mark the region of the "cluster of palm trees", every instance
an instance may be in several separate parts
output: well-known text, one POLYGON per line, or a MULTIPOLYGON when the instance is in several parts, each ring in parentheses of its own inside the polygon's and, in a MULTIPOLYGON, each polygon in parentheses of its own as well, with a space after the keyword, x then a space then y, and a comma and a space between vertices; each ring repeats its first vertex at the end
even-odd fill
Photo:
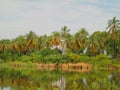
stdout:
POLYGON ((108 26, 106 29, 108 30, 101 32, 102 31, 97 31, 90 35, 85 28, 80 29, 80 30, 73 35, 69 33, 70 29, 69 30, 66 26, 62 27, 60 32, 52 32, 52 34, 48 36, 49 35, 45 35, 39 36, 35 34, 35 33, 31 31, 27 34, 23 36, 24 35, 21 35, 16 38, 12 40, 4 39, 6 40, 0 40, 0 52, 1 54, 5 52, 11 52, 12 54, 19 53, 19 55, 24 55, 28 53, 34 52, 34 51, 43 49, 48 48, 55 47, 64 49, 69 49, 75 53, 80 54, 86 54, 90 56, 94 56, 102 53, 103 54, 108 54, 112 56, 113 57, 120 53, 120 20, 117 20, 115 16, 113 19, 108 21, 108 26))

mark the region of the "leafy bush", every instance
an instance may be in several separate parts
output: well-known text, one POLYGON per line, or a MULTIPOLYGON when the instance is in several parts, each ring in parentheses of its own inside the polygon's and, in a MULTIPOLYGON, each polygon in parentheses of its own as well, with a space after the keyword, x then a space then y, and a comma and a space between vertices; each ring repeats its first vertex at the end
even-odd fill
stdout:
POLYGON ((99 55, 95 57, 97 58, 94 59, 98 60, 102 60, 109 59, 109 56, 102 54, 99 55))
POLYGON ((88 62, 92 60, 92 58, 88 56, 84 55, 82 56, 80 56, 80 61, 84 62, 88 62))
POLYGON ((62 59, 63 56, 61 54, 57 54, 55 55, 48 55, 43 58, 44 62, 49 62, 52 63, 50 62, 55 63, 53 62, 61 63, 62 59))
POLYGON ((79 62, 80 58, 81 57, 77 54, 71 53, 69 56, 69 57, 71 61, 77 63, 75 62, 79 62))
POLYGON ((38 54, 33 53, 31 54, 30 55, 32 63, 33 62, 42 62, 43 58, 43 56, 38 54))
POLYGON ((60 52, 56 49, 52 50, 48 48, 47 49, 41 50, 41 54, 44 56, 50 55, 53 54, 51 55, 60 54, 60 52))
POLYGON ((32 58, 30 56, 26 55, 25 55, 21 57, 21 61, 26 62, 32 61, 31 60, 32 58))

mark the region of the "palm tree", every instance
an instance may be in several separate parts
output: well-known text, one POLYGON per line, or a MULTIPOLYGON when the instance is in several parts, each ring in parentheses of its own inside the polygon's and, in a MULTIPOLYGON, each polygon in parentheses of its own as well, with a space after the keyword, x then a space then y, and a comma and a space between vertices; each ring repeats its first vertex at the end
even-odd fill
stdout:
POLYGON ((52 46, 58 47, 56 46, 60 45, 61 40, 60 33, 58 32, 52 32, 52 34, 50 38, 51 47, 52 46))
POLYGON ((87 31, 85 31, 87 30, 83 28, 77 32, 76 33, 74 36, 75 36, 75 41, 76 41, 75 45, 77 45, 79 50, 80 50, 82 54, 83 52, 86 47, 86 43, 89 35, 87 31))
POLYGON ((25 37, 21 35, 19 36, 15 39, 17 47, 17 51, 21 54, 20 55, 27 53, 26 52, 25 39, 25 37))
POLYGON ((6 39, 2 39, 4 40, 0 40, 0 49, 2 53, 3 53, 9 49, 10 40, 6 39))
POLYGON ((51 46, 51 36, 47 36, 46 34, 44 35, 42 35, 38 37, 37 41, 37 45, 36 46, 38 50, 48 48, 52 47, 51 46))
POLYGON ((117 46, 119 51, 117 52, 120 53, 120 29, 118 30, 117 31, 117 36, 118 46, 117 46))
POLYGON ((66 39, 67 36, 70 30, 70 29, 67 28, 67 26, 65 26, 61 28, 61 32, 62 30, 61 35, 63 39, 66 39))
POLYGON ((28 51, 32 51, 36 48, 37 44, 37 42, 38 38, 37 40, 38 37, 34 32, 30 31, 26 36, 26 46, 28 51))
POLYGON ((69 34, 68 34, 66 38, 66 48, 72 49, 73 47, 73 39, 74 41, 73 37, 74 39, 73 35, 69 34))
POLYGON ((67 28, 67 26, 65 26, 61 28, 61 48, 63 53, 66 49, 67 44, 66 41, 67 43, 67 38, 69 34, 70 29, 67 28))
POLYGON ((42 49, 44 45, 43 44, 43 40, 44 42, 43 36, 39 36, 38 39, 38 46, 37 44, 38 50, 42 49))
POLYGON ((99 40, 100 48, 101 51, 99 52, 105 54, 106 50, 106 46, 108 39, 108 33, 105 31, 101 32, 100 32, 98 36, 99 36, 99 40))
POLYGON ((11 52, 14 54, 16 53, 18 49, 17 48, 17 44, 15 42, 11 42, 10 47, 11 52))
POLYGON ((108 33, 104 31, 104 32, 97 31, 92 34, 96 37, 97 42, 98 40, 99 46, 99 53, 103 53, 104 55, 105 49, 105 45, 106 47, 108 33))
POLYGON ((89 55, 97 55, 99 53, 99 49, 100 47, 99 42, 97 38, 98 38, 96 34, 94 32, 89 38, 87 41, 86 45, 88 49, 89 55))
POLYGON ((112 17, 114 18, 112 20, 108 20, 108 25, 106 29, 110 30, 108 32, 111 36, 113 39, 113 56, 114 58, 116 53, 115 48, 115 42, 117 31, 118 30, 120 29, 120 20, 116 19, 116 17, 112 17))
POLYGON ((110 33, 114 38, 118 29, 119 31, 120 27, 120 20, 116 19, 116 17, 112 17, 114 18, 112 20, 108 20, 108 25, 106 29, 110 30, 107 32, 110 33))
POLYGON ((50 42, 49 44, 50 38, 51 37, 45 34, 43 37, 43 47, 46 48, 50 48, 51 46, 50 42))

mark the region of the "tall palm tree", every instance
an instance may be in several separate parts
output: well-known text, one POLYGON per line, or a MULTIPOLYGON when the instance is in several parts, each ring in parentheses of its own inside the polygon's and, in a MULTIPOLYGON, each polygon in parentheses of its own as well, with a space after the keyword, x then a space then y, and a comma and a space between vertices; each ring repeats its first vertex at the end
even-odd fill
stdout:
POLYGON ((117 30, 119 30, 120 28, 120 20, 116 19, 116 17, 112 17, 114 18, 112 20, 108 20, 108 25, 106 29, 110 30, 108 31, 111 35, 115 37, 117 30))
POLYGON ((70 29, 67 28, 67 26, 65 26, 61 28, 61 35, 63 39, 66 39, 67 36, 70 30, 70 29))
POLYGON ((117 30, 119 30, 120 28, 120 20, 116 19, 116 17, 112 17, 114 18, 112 20, 108 20, 108 25, 106 29, 110 30, 108 32, 111 36, 113 39, 113 56, 114 58, 116 53, 115 48, 115 42, 117 30))
POLYGON ((120 53, 120 29, 118 30, 117 31, 117 37, 118 45, 117 46, 119 51, 117 52, 120 53))
POLYGON ((64 52, 65 51, 67 47, 66 48, 67 44, 66 41, 67 43, 67 38, 69 34, 70 29, 67 28, 67 26, 65 26, 61 28, 61 44, 62 52, 64 52))
POLYGON ((16 53, 18 49, 17 46, 16 42, 11 42, 10 46, 10 50, 14 55, 16 53))
POLYGON ((89 55, 97 55, 99 53, 99 49, 100 47, 97 35, 94 33, 89 37, 88 41, 87 39, 87 44, 86 44, 88 49, 89 55))
POLYGON ((75 39, 76 43, 75 45, 77 45, 79 50, 81 50, 81 53, 83 53, 83 52, 86 47, 86 43, 89 35, 87 31, 85 31, 87 30, 83 28, 77 32, 76 32, 75 36, 74 34, 76 41, 75 39))
POLYGON ((26 36, 26 46, 28 50, 28 51, 32 51, 36 48, 38 37, 34 32, 30 31, 26 36))
POLYGON ((0 40, 0 51, 3 53, 9 49, 10 40, 6 39, 2 39, 4 40, 0 40))
POLYGON ((50 41, 51 39, 49 35, 48 37, 45 33, 45 35, 43 35, 39 37, 38 38, 38 45, 39 49, 50 48, 51 44, 50 41))
POLYGON ((25 38, 25 37, 21 35, 19 36, 15 39, 17 46, 17 50, 20 54, 21 55, 26 53, 25 38))
POLYGON ((39 50, 43 48, 43 40, 44 42, 43 36, 39 36, 38 39, 38 46, 37 44, 38 50, 39 50))
POLYGON ((60 45, 61 40, 60 33, 58 32, 52 32, 52 34, 50 38, 51 39, 50 42, 52 46, 56 46, 60 45))
MULTIPOLYGON (((99 36, 99 40, 100 48, 101 52, 99 52, 105 54, 107 41, 108 41, 108 33, 105 31, 101 32, 100 32, 98 36, 99 36)), ((106 52, 106 54, 107 54, 107 53, 106 52)))
POLYGON ((98 40, 99 46, 99 53, 103 53, 104 55, 105 48, 107 41, 107 39, 108 33, 104 31, 104 32, 97 31, 92 34, 96 37, 97 42, 98 40))
POLYGON ((73 37, 74 39, 73 35, 69 34, 68 33, 66 40, 66 48, 72 49, 73 47, 73 39, 74 41, 73 37))

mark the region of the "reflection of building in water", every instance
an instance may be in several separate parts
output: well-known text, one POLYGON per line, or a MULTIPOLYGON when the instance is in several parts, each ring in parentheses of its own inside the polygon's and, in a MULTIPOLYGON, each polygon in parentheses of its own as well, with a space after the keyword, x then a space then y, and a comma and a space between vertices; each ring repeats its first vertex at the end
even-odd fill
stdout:
POLYGON ((52 87, 55 87, 59 89, 60 90, 65 90, 66 83, 64 77, 62 76, 60 80, 54 81, 52 83, 52 87))

